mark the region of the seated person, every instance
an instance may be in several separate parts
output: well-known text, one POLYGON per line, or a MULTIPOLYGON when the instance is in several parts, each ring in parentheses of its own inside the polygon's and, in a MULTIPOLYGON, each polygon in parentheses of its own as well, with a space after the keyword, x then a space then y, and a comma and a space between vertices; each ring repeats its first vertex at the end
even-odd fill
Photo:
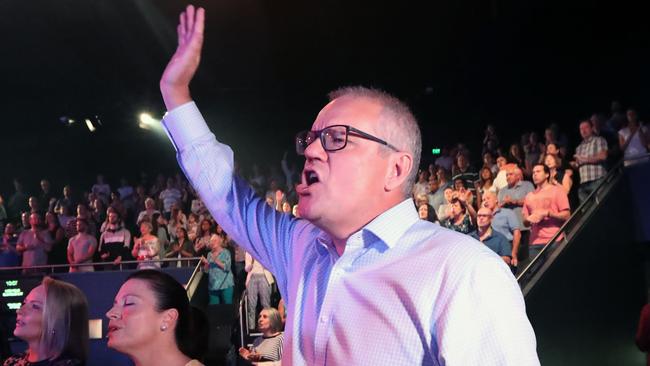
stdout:
POLYGON ((257 363, 267 361, 280 361, 282 357, 282 345, 283 341, 282 320, 279 311, 274 308, 265 308, 260 312, 260 316, 258 322, 258 328, 264 334, 255 339, 250 349, 242 347, 238 350, 241 357, 248 361, 257 363))

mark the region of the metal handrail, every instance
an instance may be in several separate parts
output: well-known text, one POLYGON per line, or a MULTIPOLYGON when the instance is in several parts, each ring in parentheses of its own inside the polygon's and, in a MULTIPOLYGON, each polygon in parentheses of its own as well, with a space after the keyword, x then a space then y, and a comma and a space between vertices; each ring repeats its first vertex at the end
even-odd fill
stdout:
POLYGON ((622 175, 626 162, 644 159, 650 157, 650 153, 632 158, 619 160, 610 170, 604 178, 598 185, 580 205, 549 241, 543 247, 538 254, 517 277, 524 296, 528 294, 537 281, 554 260, 557 257, 546 256, 554 247, 554 253, 558 253, 570 243, 572 237, 578 232, 571 232, 572 229, 581 228, 575 224, 585 220, 587 214, 592 213, 594 208, 601 203, 599 197, 613 187, 613 185, 622 175), (563 234, 564 236, 563 242, 557 246, 553 247, 556 242, 563 234))
MULTIPOLYGON (((53 273, 54 268, 69 268, 73 265, 70 264, 55 264, 51 265, 22 266, 8 267, 0 267, 0 275, 4 271, 12 271, 28 269, 46 269, 50 270, 49 273, 53 273)), ((122 265, 138 264, 143 263, 143 261, 133 260, 123 261, 116 265, 113 261, 105 262, 95 262, 79 264, 74 265, 79 267, 94 266, 118 266, 120 271, 124 269, 122 265)), ((155 259, 147 260, 146 263, 180 262, 186 262, 190 263, 193 261, 200 261, 202 257, 187 257, 185 258, 175 258, 155 259)))

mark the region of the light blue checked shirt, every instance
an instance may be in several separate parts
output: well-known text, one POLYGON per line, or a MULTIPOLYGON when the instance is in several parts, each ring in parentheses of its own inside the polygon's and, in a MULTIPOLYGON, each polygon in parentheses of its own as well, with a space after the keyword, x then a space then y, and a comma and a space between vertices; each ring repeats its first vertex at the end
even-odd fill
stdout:
POLYGON ((517 283, 502 259, 474 239, 419 219, 411 200, 406 200, 383 213, 348 239, 344 253, 339 257, 328 235, 310 223, 273 210, 242 180, 233 176, 233 153, 229 147, 217 141, 192 101, 169 112, 163 123, 177 151, 180 165, 220 225, 240 244, 276 276, 281 293, 287 304, 287 320, 282 364, 290 365, 538 365, 534 332, 526 316, 524 301, 517 283))

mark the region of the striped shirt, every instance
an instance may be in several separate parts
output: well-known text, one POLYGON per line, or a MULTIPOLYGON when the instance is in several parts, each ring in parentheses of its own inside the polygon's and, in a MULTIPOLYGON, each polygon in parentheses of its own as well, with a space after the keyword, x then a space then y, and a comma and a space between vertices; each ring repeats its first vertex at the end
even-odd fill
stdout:
POLYGON ((339 256, 329 235, 308 221, 275 211, 256 195, 247 183, 233 175, 233 150, 215 139, 192 101, 170 111, 162 122, 177 151, 181 167, 220 225, 240 244, 276 276, 278 287, 287 306, 286 339, 282 363, 289 365, 539 365, 534 332, 526 316, 522 294, 512 274, 501 258, 485 246, 470 237, 420 219, 410 198, 386 211, 348 238, 344 253, 339 256))
POLYGON ((279 333, 278 335, 266 337, 262 336, 255 339, 253 343, 253 352, 261 355, 263 361, 280 361, 282 357, 283 343, 283 333, 279 333))

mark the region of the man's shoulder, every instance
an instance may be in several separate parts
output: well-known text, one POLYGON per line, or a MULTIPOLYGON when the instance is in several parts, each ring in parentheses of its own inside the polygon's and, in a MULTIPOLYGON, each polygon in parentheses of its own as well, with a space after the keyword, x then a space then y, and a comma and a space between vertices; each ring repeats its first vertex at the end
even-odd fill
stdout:
POLYGON ((467 235, 455 231, 426 221, 422 220, 416 224, 416 229, 421 231, 422 240, 414 246, 414 250, 420 255, 439 260, 443 260, 446 258, 468 258, 482 251, 480 243, 472 234, 477 235, 476 231, 467 235))

